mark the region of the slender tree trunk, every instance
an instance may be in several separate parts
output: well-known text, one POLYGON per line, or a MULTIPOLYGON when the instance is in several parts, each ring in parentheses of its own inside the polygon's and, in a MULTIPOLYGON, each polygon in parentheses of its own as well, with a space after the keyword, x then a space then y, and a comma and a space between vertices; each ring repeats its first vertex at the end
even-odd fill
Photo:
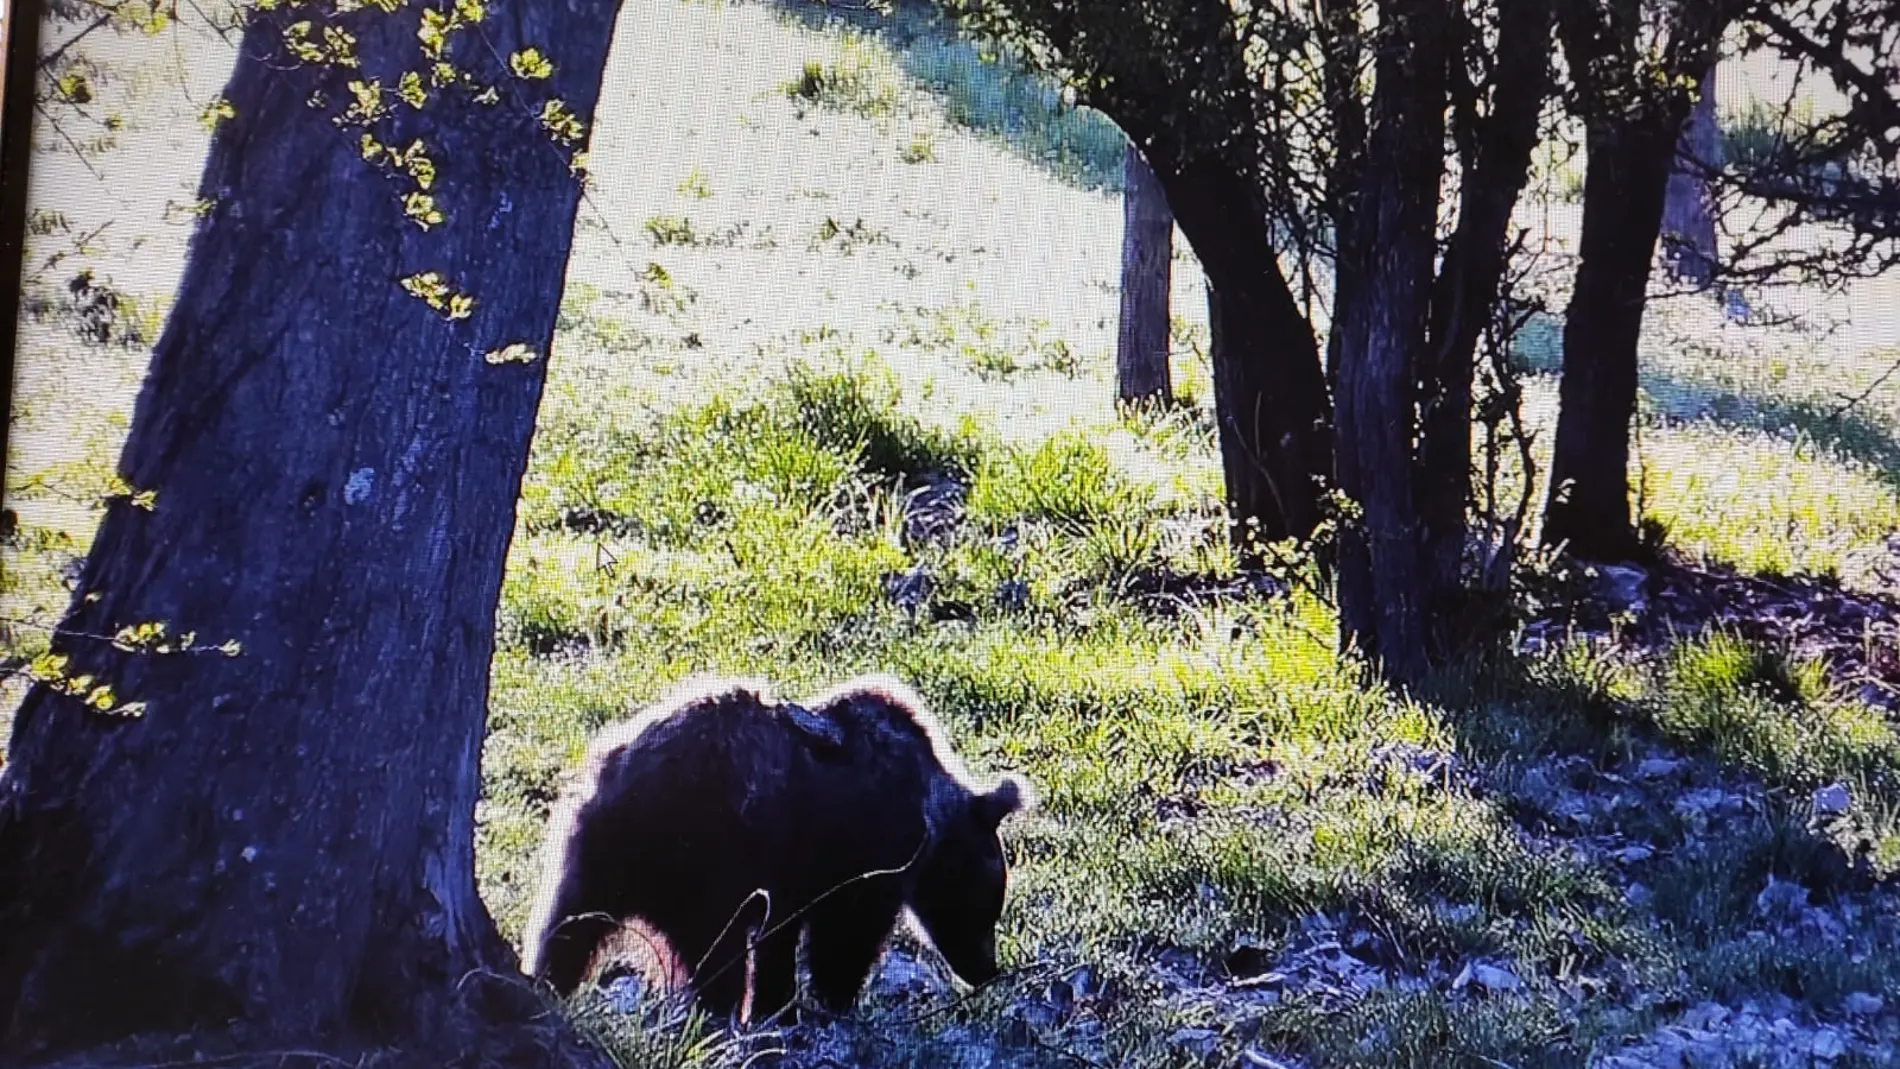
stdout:
POLYGON ((475 891, 473 832, 495 610, 581 191, 565 146, 542 127, 543 103, 556 99, 583 124, 592 115, 618 5, 490 0, 479 28, 452 28, 443 58, 475 83, 433 87, 419 110, 395 97, 403 70, 431 70, 415 8, 254 13, 224 97, 234 110, 215 133, 200 191, 213 205, 194 237, 186 272, 136 406, 119 471, 134 488, 157 494, 150 511, 122 497, 107 510, 54 649, 144 715, 106 716, 44 684, 32 689, 17 714, 0 804, 0 1061, 17 1065, 138 1037, 178 1036, 173 1054, 303 1048, 343 1055, 380 1048, 411 1050, 422 1064, 572 1064, 589 1056, 547 1024, 475 891), (365 127, 331 121, 360 100, 347 82, 382 84, 384 113, 365 127), (151 622, 202 650, 164 653, 109 637, 151 622), (444 217, 425 230, 404 215, 405 198, 422 192, 420 155, 436 166, 427 191, 444 217), (533 47, 554 63, 546 79, 511 75, 507 59, 533 47), (401 171, 364 158, 363 133, 407 154, 401 171), (428 271, 474 302, 469 316, 424 282, 399 283, 428 271), (283 46, 305 19, 318 60, 293 61, 283 46), (532 359, 484 359, 522 344, 532 359))
POLYGON ((1359 522, 1346 524, 1341 546, 1339 590, 1343 642, 1362 648, 1388 680, 1416 682, 1426 671, 1426 577, 1412 453, 1414 378, 1423 359, 1429 321, 1439 187, 1443 169, 1449 12, 1442 0, 1392 0, 1382 4, 1371 125, 1353 243, 1341 269, 1355 273, 1358 296, 1351 304, 1339 352, 1336 463, 1339 487, 1362 510, 1359 522))
POLYGON ((1715 69, 1712 64, 1701 79, 1698 95, 1680 139, 1676 159, 1667 184, 1662 230, 1667 262, 1680 281, 1703 288, 1712 283, 1717 254, 1714 203, 1704 169, 1720 166, 1720 136, 1715 114, 1715 69))
POLYGON ((1704 81, 1716 63, 1723 34, 1747 5, 1741 0, 1713 0, 1671 8, 1664 52, 1652 56, 1639 46, 1640 20, 1612 18, 1616 11, 1593 0, 1558 0, 1558 26, 1586 128, 1585 202, 1577 273, 1566 318, 1559 415, 1542 534, 1546 545, 1564 544, 1581 560, 1612 561, 1636 557, 1641 549, 1631 518, 1627 475, 1630 427, 1638 389, 1637 352, 1650 277, 1662 228, 1667 190, 1694 96, 1675 87, 1684 75, 1704 81))
POLYGON ((1216 407, 1227 495, 1243 557, 1254 559, 1246 540, 1250 530, 1267 539, 1308 537, 1320 523, 1323 488, 1332 462, 1329 407, 1317 341, 1279 267, 1261 194, 1250 167, 1204 155, 1180 171, 1159 173, 1184 235, 1195 249, 1207 279, 1216 407))
POLYGON ((1587 164, 1580 260, 1566 318, 1559 415, 1542 539, 1548 544, 1567 543, 1570 552, 1585 560, 1612 561, 1632 558, 1639 551, 1628 496, 1629 435, 1638 391, 1637 349, 1683 109, 1660 109, 1645 121, 1593 122, 1586 136, 1587 164))
POLYGON ((1136 145, 1130 141, 1125 152, 1124 228, 1123 232, 1117 362, 1118 398, 1124 402, 1171 399, 1169 354, 1170 340, 1170 280, 1174 221, 1164 192, 1136 145))
POLYGON ((1503 6, 1490 108, 1484 120, 1473 120, 1469 131, 1475 152, 1461 181, 1459 220, 1436 279, 1432 299, 1430 340, 1419 378, 1424 390, 1418 451, 1418 487, 1428 582, 1438 601, 1460 589, 1471 494, 1471 416, 1475 349, 1495 306, 1508 252, 1510 223, 1538 141, 1538 122, 1551 86, 1552 0, 1521 0, 1503 6))

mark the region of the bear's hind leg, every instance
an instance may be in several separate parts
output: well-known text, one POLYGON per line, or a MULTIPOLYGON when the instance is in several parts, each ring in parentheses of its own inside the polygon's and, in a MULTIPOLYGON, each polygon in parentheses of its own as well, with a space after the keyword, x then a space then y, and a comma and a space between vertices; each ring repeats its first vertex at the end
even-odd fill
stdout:
POLYGON ((778 1014, 791 1004, 796 995, 796 948, 800 925, 794 922, 758 939, 753 948, 753 970, 750 1001, 747 1017, 748 1023, 756 1025, 778 1014))
POLYGON ((903 905, 895 892, 841 895, 817 907, 812 915, 808 954, 813 993, 821 1006, 840 1015, 850 1010, 883 949, 903 905))

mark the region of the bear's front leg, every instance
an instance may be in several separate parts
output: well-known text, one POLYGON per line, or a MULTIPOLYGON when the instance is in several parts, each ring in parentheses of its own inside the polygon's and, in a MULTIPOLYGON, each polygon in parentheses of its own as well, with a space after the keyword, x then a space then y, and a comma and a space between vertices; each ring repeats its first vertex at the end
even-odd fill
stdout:
POLYGON ((748 985, 750 962, 749 934, 744 927, 733 925, 715 940, 699 939, 690 941, 696 952, 700 946, 708 948, 690 958, 694 966, 691 985, 699 1001, 710 1014, 718 1018, 735 1019, 743 1008, 748 985))
POLYGON ((863 985, 875 965, 902 907, 902 898, 894 888, 888 892, 866 892, 839 895, 813 909, 808 954, 813 992, 821 1007, 841 1015, 850 1011, 863 985))
POLYGON ((537 932, 533 930, 526 967, 533 977, 545 981, 562 997, 570 997, 581 984, 600 946, 618 927, 617 919, 603 911, 591 910, 573 897, 563 895, 552 907, 537 932))

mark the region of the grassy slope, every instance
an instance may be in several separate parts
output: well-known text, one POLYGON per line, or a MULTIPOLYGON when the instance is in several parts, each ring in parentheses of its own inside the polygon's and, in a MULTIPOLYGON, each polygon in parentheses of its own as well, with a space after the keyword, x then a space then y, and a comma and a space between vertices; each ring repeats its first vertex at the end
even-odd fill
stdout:
MULTIPOLYGON (((1113 139, 1016 111, 1016 151, 949 118, 1004 126, 990 74, 929 37, 894 55, 870 37, 819 31, 765 8, 666 4, 666 19, 629 6, 610 68, 571 279, 502 606, 480 840, 483 890, 508 934, 517 936, 547 799, 592 730, 690 671, 766 672, 795 693, 859 668, 897 669, 937 702, 978 768, 1024 768, 1044 800, 1013 840, 1017 880, 1003 951, 1022 972, 954 1012, 912 1021, 885 1005, 839 1039, 872 1064, 952 1064, 974 1044, 1010 1061, 1186 1064, 1204 1026, 1229 1050, 1246 1042, 1321 1064, 1566 1065, 1695 1001, 1790 991, 1827 1016, 1850 991, 1900 996, 1899 946, 1877 910, 1837 910, 1853 937, 1812 925, 1764 942, 1755 900, 1771 873, 1830 887, 1832 849, 1800 827, 1806 790, 1841 777, 1892 800, 1893 730, 1765 658, 1709 641, 1656 665, 1631 665, 1581 647, 1448 680, 1431 702, 1370 695, 1331 651, 1332 619, 1309 598, 1152 612, 1115 593, 1141 567, 1219 574, 1230 565, 1211 531, 1218 467, 1206 432, 1191 418, 1120 423, 1109 406, 1120 204, 1086 187, 1113 177, 1113 139), (1278 997, 1213 996, 1169 977, 1252 938, 1285 963, 1326 932, 1388 969, 1391 984, 1371 993, 1317 965, 1278 997), (906 548, 890 476, 935 468, 967 472, 970 520, 947 546, 906 548), (918 564, 974 613, 970 622, 918 623, 883 597, 882 575, 918 564), (1019 1023, 1051 974, 1086 963, 1114 984, 1053 1031, 1019 1023), (1509 971, 1523 986, 1488 997, 1451 981, 1474 962, 1509 971), (1606 780, 1671 751, 1690 764, 1606 780), (960 87, 948 103, 915 92, 912 77, 960 87), (1021 582, 1027 604, 1006 611, 994 594, 1021 582), (1775 699, 1759 683, 1795 676, 1775 699)), ((1846 424, 1819 420, 1833 392, 1856 392, 1882 370, 1894 332, 1840 339, 1740 335, 1672 306, 1656 315, 1645 355, 1647 503, 1686 547, 1744 565, 1833 570, 1866 585, 1900 516, 1900 390, 1888 384, 1846 424)), ((136 122, 95 180, 46 136, 33 198, 83 232, 112 219, 94 260, 118 287, 150 303, 175 284, 186 227, 161 221, 166 199, 188 200, 204 144, 194 113, 222 79, 226 48, 202 33, 185 40, 103 39, 96 55, 126 76, 103 91, 136 122), (192 73, 188 99, 173 85, 181 56, 192 73)), ((59 493, 84 501, 115 454, 143 350, 81 346, 57 317, 31 322, 10 488, 52 469, 59 493)), ((6 548, 5 616, 48 618, 63 596, 51 569, 89 535, 85 508, 44 490, 16 498, 33 549, 6 548)), ((600 1023, 644 1063, 693 1063, 725 1056, 687 1028, 600 1023)), ((1204 337, 1198 275, 1185 259, 1175 274, 1182 337, 1204 337)), ((1555 380, 1533 381, 1530 407, 1547 431, 1555 380)), ((1206 368, 1185 354, 1178 369, 1191 396, 1206 397, 1206 368)), ((1560 206, 1547 218, 1554 243, 1575 228, 1560 206)), ((16 626, 10 642, 30 653, 40 640, 16 626)))

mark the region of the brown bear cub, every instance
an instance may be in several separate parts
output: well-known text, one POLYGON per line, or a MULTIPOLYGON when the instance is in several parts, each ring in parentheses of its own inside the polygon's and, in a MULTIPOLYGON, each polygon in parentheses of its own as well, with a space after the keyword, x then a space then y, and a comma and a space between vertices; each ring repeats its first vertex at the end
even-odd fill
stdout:
POLYGON ((665 979, 687 982, 708 1011, 758 1022, 782 1011, 795 997, 797 944, 803 931, 811 986, 818 1003, 835 1013, 849 1010, 903 912, 908 911, 959 979, 980 985, 998 974, 994 930, 1004 904, 1007 874, 997 828, 1027 802, 1025 785, 1013 776, 979 789, 916 694, 895 679, 880 676, 855 679, 805 706, 780 701, 758 682, 698 678, 629 721, 607 727, 591 745, 577 783, 556 804, 546 841, 541 885, 527 931, 523 970, 567 996, 585 979, 601 946, 629 924, 648 935, 665 979))

